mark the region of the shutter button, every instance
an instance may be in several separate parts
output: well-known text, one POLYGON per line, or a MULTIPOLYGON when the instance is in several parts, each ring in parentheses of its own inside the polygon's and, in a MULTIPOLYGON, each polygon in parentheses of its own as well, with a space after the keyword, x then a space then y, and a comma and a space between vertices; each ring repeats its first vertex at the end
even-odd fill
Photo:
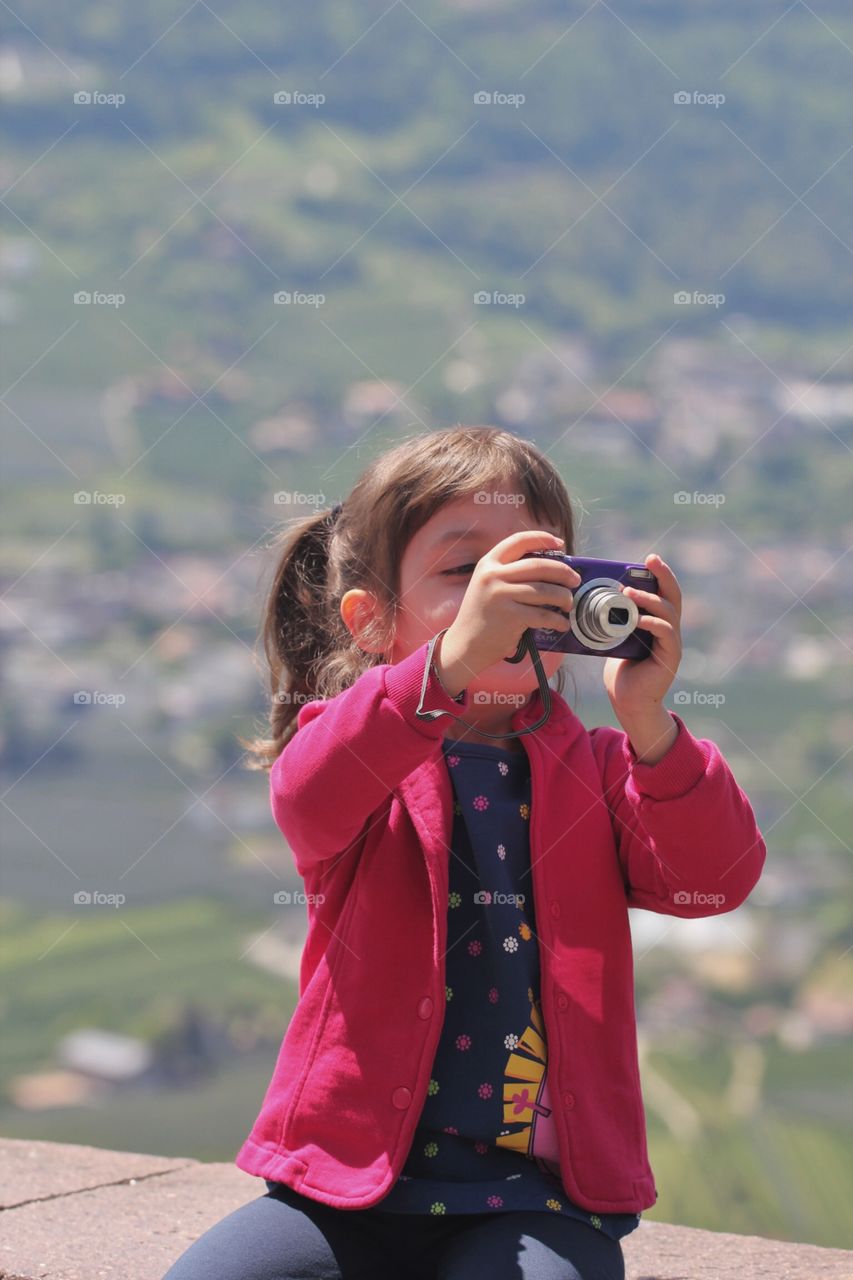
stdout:
POLYGON ((569 1003, 567 995, 561 991, 557 997, 557 1001, 556 1001, 558 1009, 563 1010, 567 1008, 569 1003))
POLYGON ((433 1009, 433 1003, 432 999, 428 997, 424 997, 419 1003, 417 1009, 418 1016, 422 1019, 427 1019, 431 1016, 433 1009))
POLYGON ((402 1086, 395 1089, 392 1095, 392 1101, 395 1108, 401 1109, 405 1109, 410 1105, 412 1098, 411 1092, 406 1086, 402 1086))
POLYGON ((563 1092, 563 1102, 566 1109, 569 1110, 573 1109, 575 1104, 575 1098, 573 1094, 569 1092, 563 1092))

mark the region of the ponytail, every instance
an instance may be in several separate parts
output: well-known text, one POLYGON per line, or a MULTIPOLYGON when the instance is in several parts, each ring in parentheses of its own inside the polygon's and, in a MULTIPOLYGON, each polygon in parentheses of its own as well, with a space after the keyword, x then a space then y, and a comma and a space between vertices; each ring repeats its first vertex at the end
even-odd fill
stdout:
POLYGON ((250 756, 246 768, 269 770, 285 744, 296 731, 296 718, 301 706, 317 697, 324 673, 333 657, 352 650, 352 639, 329 597, 329 552, 342 503, 319 515, 312 515, 283 531, 272 545, 279 555, 268 597, 261 634, 269 681, 269 736, 240 741, 250 756))

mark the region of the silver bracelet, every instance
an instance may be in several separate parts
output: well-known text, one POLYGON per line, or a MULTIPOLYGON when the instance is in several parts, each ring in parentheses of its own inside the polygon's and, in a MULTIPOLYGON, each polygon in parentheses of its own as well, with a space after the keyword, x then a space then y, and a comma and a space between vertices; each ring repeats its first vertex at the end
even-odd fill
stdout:
MULTIPOLYGON (((433 660, 433 653, 437 641, 450 627, 446 627, 440 631, 430 640, 426 657, 419 700, 414 714, 422 719, 431 720, 443 715, 448 715, 457 720, 465 727, 482 737, 504 739, 510 737, 521 736, 533 732, 546 722, 550 714, 551 706, 551 693, 538 652, 533 642, 531 632, 527 630, 519 644, 518 651, 511 661, 519 661, 526 651, 530 653, 537 676, 540 694, 543 702, 543 713, 535 723, 525 728, 502 735, 486 732, 467 722, 450 712, 442 709, 424 710, 423 705, 430 673, 434 673, 441 684, 437 669, 433 660)), ((464 696, 464 690, 453 700, 460 702, 464 696)))
MULTIPOLYGON (((429 665, 429 669, 435 677, 444 693, 456 702, 461 703, 464 699, 465 689, 461 690, 459 694, 450 696, 449 692, 443 684, 438 668, 433 657, 429 665)), ((444 628, 435 636, 436 641, 450 628, 444 628)))
POLYGON ((455 702, 462 703, 465 695, 464 690, 455 696, 449 694, 441 681, 433 656, 436 643, 450 627, 446 627, 440 631, 430 640, 425 662, 420 697, 415 713, 419 718, 431 720, 439 716, 453 714, 444 710, 423 710, 423 703, 425 698, 429 675, 434 674, 444 692, 448 697, 452 697, 455 702))

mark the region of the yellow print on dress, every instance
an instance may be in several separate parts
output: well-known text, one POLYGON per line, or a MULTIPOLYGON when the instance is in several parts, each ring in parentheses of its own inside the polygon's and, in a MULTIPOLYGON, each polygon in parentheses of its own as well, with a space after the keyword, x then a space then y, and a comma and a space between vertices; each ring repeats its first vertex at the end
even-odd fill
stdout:
POLYGON ((530 1158, 541 1158, 559 1164, 559 1152, 547 1082, 547 1044, 539 1000, 533 999, 530 1005, 530 1022, 508 1057, 504 1070, 503 1097, 503 1121, 505 1126, 495 1140, 495 1145, 522 1153, 530 1158))

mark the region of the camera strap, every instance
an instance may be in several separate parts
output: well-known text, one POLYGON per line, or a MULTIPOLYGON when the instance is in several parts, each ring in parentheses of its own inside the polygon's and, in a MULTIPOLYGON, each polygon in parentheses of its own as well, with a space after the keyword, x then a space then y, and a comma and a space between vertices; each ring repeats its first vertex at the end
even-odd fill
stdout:
POLYGON ((514 656, 504 660, 511 663, 517 663, 523 660, 525 653, 529 652, 537 675, 538 685, 544 708, 542 716, 533 724, 523 729, 504 734, 491 733, 481 730, 448 711, 439 709, 423 710, 423 704, 430 672, 440 681, 439 673, 433 659, 434 648, 439 638, 450 628, 444 628, 430 640, 427 653, 419 701, 415 713, 421 719, 432 720, 443 715, 448 715, 457 720, 465 727, 483 737, 503 739, 533 732, 546 722, 551 712, 551 691, 530 628, 525 629, 514 656))

